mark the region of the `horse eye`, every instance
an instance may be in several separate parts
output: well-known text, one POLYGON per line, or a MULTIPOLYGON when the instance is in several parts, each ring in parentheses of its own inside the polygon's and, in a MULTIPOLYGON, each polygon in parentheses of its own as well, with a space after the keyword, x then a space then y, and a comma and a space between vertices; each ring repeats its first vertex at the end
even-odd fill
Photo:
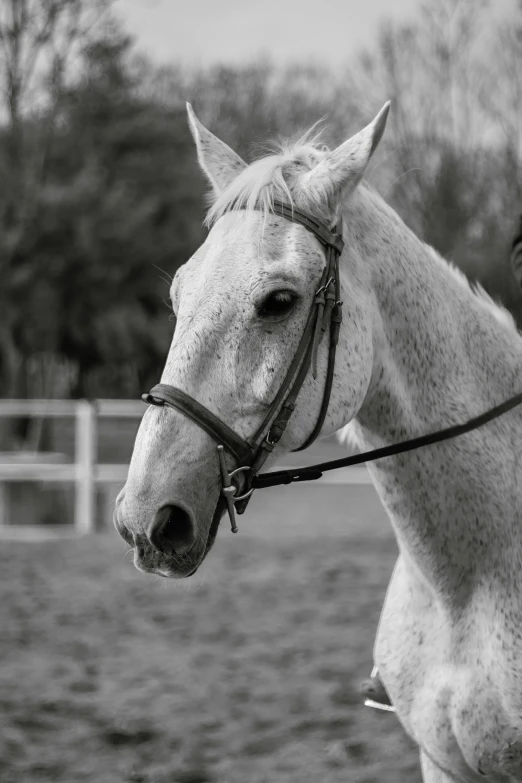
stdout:
POLYGON ((258 317, 263 319, 274 318, 280 318, 289 314, 297 301, 298 296, 290 291, 283 290, 273 292, 268 295, 258 307, 257 312, 258 317))

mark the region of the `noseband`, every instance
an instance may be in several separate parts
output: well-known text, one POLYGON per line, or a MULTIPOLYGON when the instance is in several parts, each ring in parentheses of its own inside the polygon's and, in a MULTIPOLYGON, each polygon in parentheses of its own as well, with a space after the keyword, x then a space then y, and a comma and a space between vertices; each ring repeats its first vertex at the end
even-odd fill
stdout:
POLYGON ((319 435, 327 413, 333 380, 336 350, 342 318, 340 295, 339 259, 343 249, 342 230, 340 221, 334 233, 317 219, 276 200, 273 205, 273 213, 303 226, 318 239, 325 249, 326 264, 308 316, 301 340, 281 386, 256 432, 249 438, 243 439, 218 417, 192 397, 176 387, 161 383, 153 387, 149 393, 142 396, 144 402, 154 405, 173 407, 196 423, 216 441, 222 482, 221 494, 225 497, 233 533, 238 531, 234 512, 243 513, 254 490, 253 479, 281 438, 295 408, 297 397, 311 367, 315 380, 317 372, 317 354, 320 343, 328 328, 330 337, 326 378, 321 407, 315 427, 305 442, 297 451, 307 448, 319 435), (241 465, 230 473, 225 465, 225 448, 241 465), (238 495, 238 484, 233 480, 243 472, 245 491, 238 495))
POLYGON ((522 403, 522 392, 501 404, 461 424, 454 425, 441 430, 367 452, 306 467, 258 474, 258 472, 282 436, 295 407, 298 394, 310 369, 316 378, 318 346, 329 327, 330 339, 326 377, 321 407, 315 427, 303 445, 295 451, 307 448, 318 436, 324 423, 329 403, 333 380, 336 350, 342 318, 340 295, 339 260, 343 247, 341 222, 334 233, 313 217, 276 200, 273 206, 273 213, 303 226, 317 238, 325 250, 326 264, 308 316, 301 340, 281 386, 257 431, 249 439, 243 439, 222 420, 192 397, 176 387, 160 383, 141 398, 148 404, 172 407, 191 419, 216 441, 222 482, 221 495, 225 498, 233 533, 237 532, 235 513, 243 514, 254 490, 301 481, 316 480, 326 471, 352 466, 399 454, 462 435, 484 425, 522 403), (241 466, 229 473, 225 460, 225 449, 229 451, 241 466), (242 482, 237 481, 239 474, 244 474, 242 482), (238 495, 241 482, 244 488, 238 495))

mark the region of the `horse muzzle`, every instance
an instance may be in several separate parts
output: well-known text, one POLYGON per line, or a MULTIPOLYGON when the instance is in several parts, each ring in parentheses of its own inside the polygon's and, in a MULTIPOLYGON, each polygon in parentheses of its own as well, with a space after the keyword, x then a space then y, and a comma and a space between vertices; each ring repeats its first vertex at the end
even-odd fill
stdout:
POLYGON ((226 508, 223 498, 219 496, 211 520, 204 525, 198 524, 195 515, 185 504, 179 503, 164 504, 156 513, 144 514, 143 508, 139 517, 149 516, 148 523, 139 524, 140 532, 136 532, 136 513, 132 503, 127 504, 124 489, 118 498, 114 515, 114 524, 118 533, 133 549, 135 566, 141 571, 171 578, 185 578, 195 573, 211 548, 215 540, 220 520, 226 508))

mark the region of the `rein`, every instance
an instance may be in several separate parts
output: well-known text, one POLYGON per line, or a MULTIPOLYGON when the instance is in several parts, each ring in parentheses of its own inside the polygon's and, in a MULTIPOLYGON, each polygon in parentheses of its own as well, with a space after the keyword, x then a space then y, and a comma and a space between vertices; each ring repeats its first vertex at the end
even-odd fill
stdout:
POLYGON ((324 247, 326 262, 298 347, 279 390, 259 427, 251 437, 243 439, 223 421, 195 399, 176 387, 161 383, 153 387, 149 393, 142 395, 142 400, 150 405, 173 407, 205 430, 216 441, 222 484, 221 495, 225 500, 233 533, 237 532, 235 510, 240 515, 244 512, 254 490, 321 478, 324 472, 367 462, 402 453, 459 436, 480 427, 522 403, 522 393, 463 424, 451 426, 436 432, 356 455, 300 468, 263 473, 258 472, 282 436, 296 405, 297 397, 311 367, 315 380, 318 348, 327 329, 330 337, 327 368, 321 408, 314 429, 304 443, 295 452, 307 448, 319 436, 327 413, 333 381, 336 351, 342 319, 342 304, 340 297, 339 259, 344 247, 341 220, 334 233, 313 217, 276 200, 272 209, 274 214, 301 225, 314 235, 324 247), (239 463, 239 467, 229 473, 225 459, 225 449, 229 451, 239 463), (234 479, 244 473, 242 483, 234 479), (240 483, 244 484, 242 494, 238 494, 240 483))
POLYGON ((369 462, 399 454, 456 437, 467 433, 484 425, 514 408, 522 403, 522 393, 519 393, 505 402, 473 418, 462 424, 454 425, 436 432, 413 438, 399 443, 339 459, 291 470, 276 471, 254 476, 252 484, 254 489, 261 489, 300 481, 315 480, 321 478, 324 472, 369 462))

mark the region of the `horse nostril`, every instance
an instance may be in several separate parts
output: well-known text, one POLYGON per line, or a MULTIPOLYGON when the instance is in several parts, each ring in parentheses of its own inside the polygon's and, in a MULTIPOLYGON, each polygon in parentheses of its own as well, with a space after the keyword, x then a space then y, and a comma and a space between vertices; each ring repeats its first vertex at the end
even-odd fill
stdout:
POLYGON ((159 510, 147 533, 148 539, 154 548, 167 555, 184 555, 192 548, 195 540, 194 527, 190 515, 183 508, 168 504, 159 510))

